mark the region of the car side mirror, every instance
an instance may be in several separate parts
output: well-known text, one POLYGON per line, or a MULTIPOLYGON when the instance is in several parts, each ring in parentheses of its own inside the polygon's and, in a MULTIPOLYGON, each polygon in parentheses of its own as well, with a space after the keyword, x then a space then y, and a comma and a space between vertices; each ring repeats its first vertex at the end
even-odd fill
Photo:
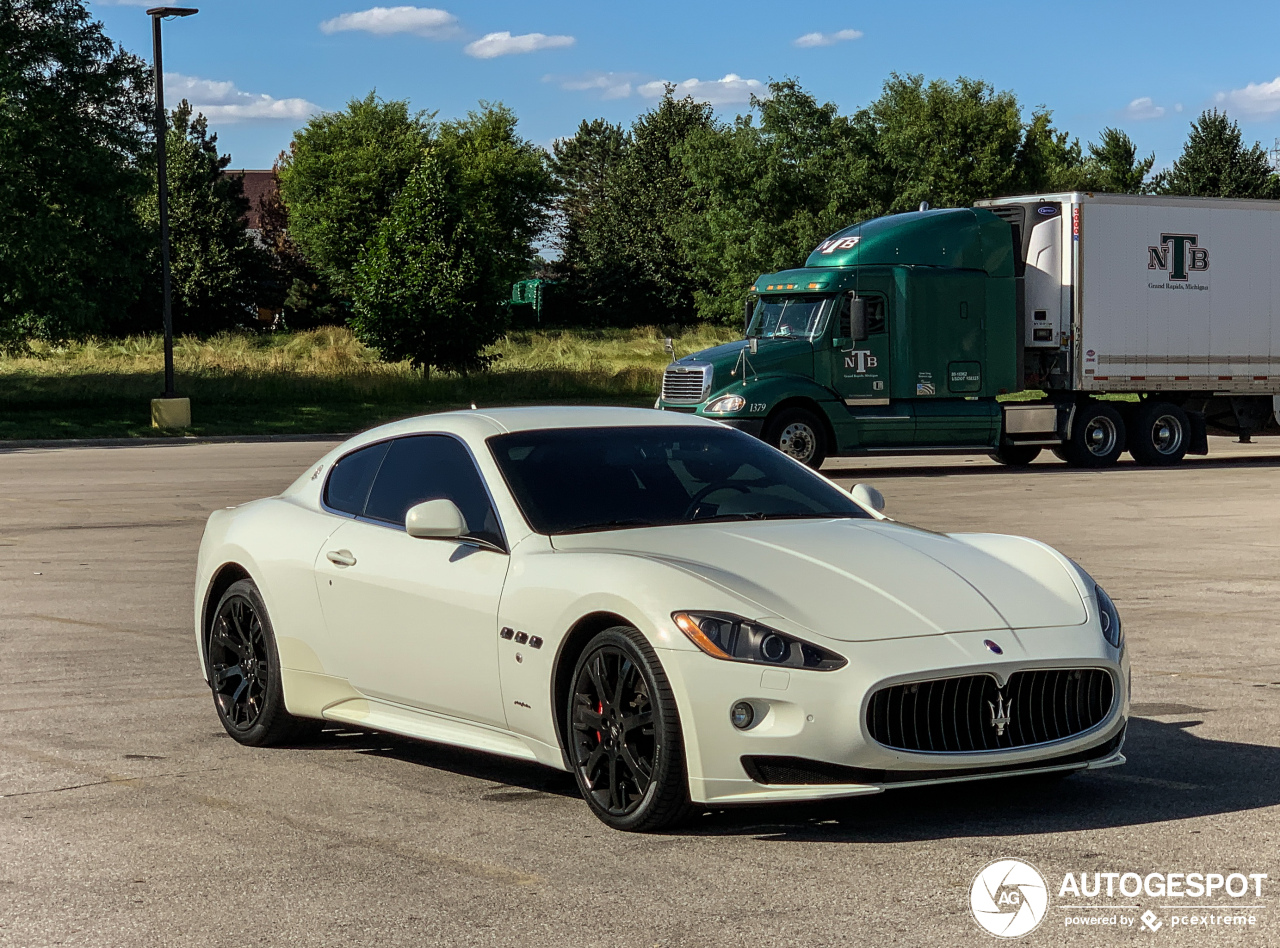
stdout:
POLYGON ((855 298, 850 301, 850 324, 851 336, 854 341, 865 341, 869 335, 865 300, 855 298))
POLYGON ((853 486, 850 492, 853 499, 861 505, 874 510, 879 513, 883 513, 885 506, 885 498, 879 490, 867 484, 859 483, 853 486))
POLYGON ((407 511, 405 519, 406 531, 411 537, 456 539, 466 535, 467 525, 461 512, 454 502, 446 498, 440 498, 415 505, 407 511))

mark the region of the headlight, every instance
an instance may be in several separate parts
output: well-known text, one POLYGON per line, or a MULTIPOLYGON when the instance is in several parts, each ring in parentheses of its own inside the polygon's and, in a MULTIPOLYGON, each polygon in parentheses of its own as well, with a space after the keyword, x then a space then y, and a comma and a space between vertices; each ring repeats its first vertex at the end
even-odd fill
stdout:
POLYGON ((711 402, 704 410, 705 413, 730 413, 742 410, 746 403, 744 397, 737 395, 726 395, 718 398, 711 402))
POLYGON ((835 670, 845 665, 848 660, 832 652, 782 633, 774 629, 731 614, 702 612, 676 612, 672 617, 676 624, 687 637, 705 653, 715 658, 777 666, 823 670, 835 670))
POLYGON ((1095 585, 1095 592, 1098 604, 1101 628, 1105 639, 1114 647, 1119 648, 1123 639, 1122 627, 1119 614, 1114 604, 1110 598, 1100 586, 1095 585))

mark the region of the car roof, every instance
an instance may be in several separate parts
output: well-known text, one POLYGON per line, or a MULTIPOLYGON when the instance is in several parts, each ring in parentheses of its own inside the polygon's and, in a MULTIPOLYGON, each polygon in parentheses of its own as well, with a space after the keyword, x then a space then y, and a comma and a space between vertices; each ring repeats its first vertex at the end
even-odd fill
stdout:
POLYGON ((472 409, 428 414, 409 418, 370 429, 355 436, 341 446, 343 453, 355 447, 392 437, 435 432, 455 434, 468 440, 480 440, 498 434, 539 429, 660 426, 715 426, 717 422, 691 414, 650 409, 597 406, 532 406, 488 409, 472 409))

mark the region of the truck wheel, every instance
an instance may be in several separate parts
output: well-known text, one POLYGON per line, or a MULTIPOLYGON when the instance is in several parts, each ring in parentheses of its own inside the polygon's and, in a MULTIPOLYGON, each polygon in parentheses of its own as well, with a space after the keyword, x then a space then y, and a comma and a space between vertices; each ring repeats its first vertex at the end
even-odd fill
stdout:
POLYGON ((1064 446, 1067 462, 1073 466, 1089 468, 1099 468, 1113 465, 1126 446, 1126 431, 1123 419, 1117 410, 1104 403, 1088 402, 1079 406, 1073 423, 1071 436, 1064 446))
POLYGON ((819 469, 827 453, 825 430, 820 420, 810 411, 800 408, 791 408, 783 411, 770 421, 765 430, 764 440, 777 449, 814 469, 819 469))
POLYGON ((1041 447, 1034 445, 1002 445, 988 455, 994 460, 1009 467, 1026 467, 1041 453, 1041 447))
POLYGON ((1179 463, 1187 452, 1190 435, 1190 423, 1185 411, 1171 402, 1149 402, 1140 407, 1133 417, 1133 429, 1129 435, 1129 452, 1140 465, 1171 465, 1179 463))

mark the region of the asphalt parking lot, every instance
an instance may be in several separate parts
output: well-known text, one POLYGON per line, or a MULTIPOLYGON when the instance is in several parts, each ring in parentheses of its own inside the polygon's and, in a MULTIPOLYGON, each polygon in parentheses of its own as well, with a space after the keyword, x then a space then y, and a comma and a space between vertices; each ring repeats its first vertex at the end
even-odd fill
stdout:
MULTIPOLYGON (((1102 473, 1076 472, 1051 459, 1018 473, 977 458, 829 461, 826 472, 847 485, 862 479, 883 489, 891 516, 932 529, 1012 532, 1042 538, 1081 562, 1112 594, 1124 617, 1134 670, 1135 706, 1123 768, 1075 776, 1055 786, 1000 783, 897 792, 835 804, 713 813, 667 836, 612 833, 590 815, 568 775, 472 753, 345 730, 303 749, 250 750, 224 736, 199 673, 189 621, 196 548, 208 511, 278 491, 330 445, 317 442, 0 450, 0 945, 517 945, 522 946, 995 945, 969 917, 969 886, 984 864, 1004 856, 1030 860, 1055 887, 1065 872, 1264 872, 1280 888, 1280 646, 1275 622, 1280 606, 1280 440, 1245 446, 1214 438, 1212 455, 1166 471, 1123 465, 1102 473)), ((1045 921, 1024 943, 1078 946, 1165 941, 1280 945, 1280 900, 1264 887, 1254 926, 1149 932, 1136 925, 1069 929, 1057 890, 1045 921)), ((1146 895, 1125 903, 1165 911, 1146 895)))

